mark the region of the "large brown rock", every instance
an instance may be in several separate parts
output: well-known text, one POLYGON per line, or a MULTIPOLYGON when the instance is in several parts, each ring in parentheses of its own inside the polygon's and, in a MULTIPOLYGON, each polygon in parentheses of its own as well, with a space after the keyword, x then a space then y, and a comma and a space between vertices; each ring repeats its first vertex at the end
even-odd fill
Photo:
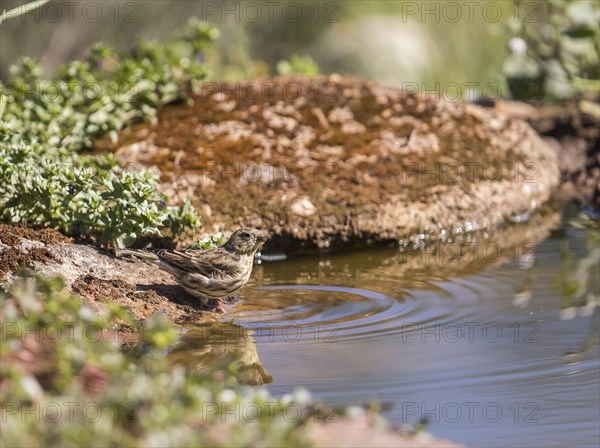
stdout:
POLYGON ((141 123, 121 133, 118 145, 98 141, 98 149, 111 149, 123 163, 140 163, 159 171, 165 192, 177 203, 188 195, 201 214, 207 233, 231 229, 241 224, 267 229, 290 251, 294 240, 323 248, 341 245, 357 245, 408 238, 421 232, 436 238, 466 231, 493 228, 513 216, 532 212, 547 200, 560 179, 555 152, 522 120, 473 105, 422 95, 409 94, 373 83, 334 76, 310 78, 302 77, 277 78, 260 82, 204 84, 192 103, 163 107, 155 124, 141 123))

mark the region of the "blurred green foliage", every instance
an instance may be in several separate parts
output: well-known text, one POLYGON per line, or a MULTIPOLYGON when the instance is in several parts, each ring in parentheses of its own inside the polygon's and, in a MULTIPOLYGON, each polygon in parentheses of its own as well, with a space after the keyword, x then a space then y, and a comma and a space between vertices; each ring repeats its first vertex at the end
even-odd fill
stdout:
POLYGON ((120 129, 137 120, 153 120, 159 106, 185 97, 206 74, 199 55, 217 35, 212 27, 192 19, 178 36, 165 45, 141 39, 137 40, 125 55, 119 56, 107 44, 94 45, 85 59, 72 61, 60 67, 53 78, 44 80, 40 66, 27 57, 11 68, 13 77, 10 82, 1 85, 2 123, 0 130, 0 219, 14 223, 28 223, 56 228, 68 234, 82 234, 98 238, 100 244, 115 243, 120 247, 131 245, 138 235, 170 230, 172 237, 199 225, 199 219, 188 202, 182 208, 166 206, 166 198, 155 191, 158 180, 155 175, 138 167, 120 170, 115 159, 109 156, 95 157, 79 155, 81 151, 91 147, 93 139, 107 133, 115 140, 120 129))
MULTIPOLYGON (((512 1, 494 2, 492 12, 500 8, 498 20, 486 20, 484 16, 485 1, 469 7, 458 1, 461 17, 457 22, 445 20, 444 1, 430 0, 317 1, 303 2, 285 0, 273 3, 233 1, 221 2, 166 0, 148 2, 124 0, 102 3, 98 20, 92 22, 84 18, 82 12, 89 0, 83 0, 74 9, 73 19, 69 21, 68 0, 54 0, 63 16, 57 21, 43 20, 51 15, 48 5, 37 14, 31 13, 21 20, 8 21, 4 30, 2 47, 5 66, 23 55, 34 56, 40 59, 45 70, 53 70, 68 58, 79 58, 92 43, 98 40, 107 41, 120 51, 127 50, 136 35, 164 41, 171 32, 184 26, 190 15, 196 15, 219 29, 221 37, 216 44, 205 52, 205 66, 210 80, 232 80, 256 78, 276 74, 278 61, 291 59, 291 55, 310 55, 322 72, 366 78, 396 86, 405 82, 424 83, 426 88, 435 89, 435 83, 471 83, 502 82, 501 69, 507 38, 502 28, 503 19, 512 16, 512 1), (472 20, 469 16, 469 8, 475 8, 472 20), (405 51, 406 47, 412 47, 415 51, 405 51)), ((7 78, 6 68, 0 67, 0 78, 7 78)))
POLYGON ((188 249, 196 250, 200 249, 202 250, 209 249, 217 247, 221 245, 225 242, 225 238, 223 233, 219 232, 217 234, 209 236, 197 241, 193 244, 188 247, 188 249))
POLYGON ((107 132, 116 139, 116 132, 135 120, 155 119, 157 108, 180 97, 191 87, 205 76, 205 70, 198 56, 217 36, 216 29, 192 19, 181 34, 165 44, 139 39, 132 44, 128 52, 119 55, 103 43, 93 45, 87 57, 69 62, 59 67, 55 76, 50 79, 43 78, 41 67, 34 61, 26 57, 11 67, 11 80, 1 85, 4 101, 3 120, 9 122, 27 138, 77 151, 91 146, 93 138, 107 132))
MULTIPOLYGON (((2 417, 1 446, 13 446, 308 446, 303 429, 314 415, 306 409, 302 416, 290 418, 295 412, 284 413, 286 403, 271 397, 266 390, 239 386, 235 379, 235 364, 215 366, 213 370, 186 372, 182 367, 170 365, 163 352, 177 340, 177 330, 162 316, 153 317, 141 328, 137 344, 128 350, 122 350, 120 342, 123 335, 113 329, 111 323, 116 319, 126 323, 132 322, 127 312, 115 305, 107 304, 102 314, 95 312, 78 297, 68 292, 59 279, 46 280, 29 278, 19 281, 8 295, 0 295, 0 314, 2 318, 0 349, 0 410, 2 417)), ((306 404, 297 399, 298 409, 306 404)))
MULTIPOLYGON (((189 2, 174 0, 147 2, 115 1, 103 7, 98 22, 85 21, 81 13, 86 0, 76 9, 73 21, 67 21, 67 0, 55 0, 63 13, 60 21, 44 21, 45 14, 29 13, 25 19, 7 21, 3 49, 3 60, 10 61, 23 54, 40 56, 45 68, 53 69, 68 57, 78 56, 96 39, 108 39, 114 47, 126 49, 134 37, 140 35, 163 39, 174 29, 181 28, 190 15, 198 15, 220 30, 222 37, 215 47, 206 49, 206 66, 208 78, 222 80, 257 78, 298 69, 278 62, 285 60, 291 64, 291 55, 310 55, 322 72, 361 77, 400 87, 407 83, 417 83, 421 90, 444 91, 445 86, 458 83, 465 98, 474 92, 494 97, 499 89, 504 97, 509 96, 502 68, 507 55, 506 44, 512 36, 527 40, 529 57, 542 75, 534 81, 542 84, 542 96, 560 98, 591 94, 598 89, 598 34, 598 0, 533 0, 490 2, 446 2, 442 0, 352 1, 279 2, 248 7, 248 2, 189 2), (32 28, 25 25, 35 23, 36 39, 24 39, 32 28)), ((0 66, 0 77, 6 77, 6 69, 0 66)), ((531 62, 524 65, 531 70, 531 62)))
POLYGON ((580 232, 585 232, 586 240, 586 252, 582 254, 574 251, 565 241, 561 248, 561 257, 560 274, 555 277, 553 281, 555 287, 561 294, 561 308, 590 305, 597 306, 600 298, 600 231, 599 222, 581 211, 579 214, 569 219, 569 226, 580 232))
POLYGON ((521 79, 522 83, 512 83, 511 90, 515 99, 530 99, 535 96, 553 99, 576 98, 597 101, 600 90, 600 33, 598 24, 600 20, 600 2, 592 0, 547 1, 529 2, 515 1, 516 14, 521 20, 511 22, 509 28, 512 34, 523 41, 525 54, 513 54, 505 65, 509 81, 521 79), (533 92, 529 92, 523 84, 527 82, 531 85, 540 84, 533 92), (532 4, 537 7, 532 11, 532 4))
POLYGON ((288 60, 285 59, 278 62, 277 67, 277 71, 279 75, 283 76, 297 74, 301 75, 314 76, 320 73, 319 67, 311 57, 307 55, 300 56, 298 55, 294 55, 288 60))

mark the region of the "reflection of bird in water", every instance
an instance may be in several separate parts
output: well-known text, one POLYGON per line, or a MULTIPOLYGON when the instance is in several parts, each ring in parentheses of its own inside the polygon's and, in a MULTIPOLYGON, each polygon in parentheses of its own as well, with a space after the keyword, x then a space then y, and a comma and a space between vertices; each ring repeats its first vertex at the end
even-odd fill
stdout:
POLYGON ((586 244, 586 252, 582 255, 565 243, 561 252, 561 270, 554 283, 560 288, 561 300, 560 304, 561 308, 560 315, 561 320, 568 320, 577 317, 585 317, 590 316, 589 331, 587 336, 579 348, 569 351, 564 354, 566 360, 570 362, 578 362, 595 355, 592 349, 598 345, 600 306, 600 236, 598 224, 588 213, 581 213, 569 220, 569 226, 579 230, 583 230, 587 233, 586 244))
POLYGON ((591 315, 600 302, 600 241, 598 224, 586 214, 581 213, 569 220, 569 226, 587 232, 586 251, 585 255, 577 254, 565 241, 561 253, 561 275, 556 278, 554 283, 560 288, 561 298, 561 320, 573 319, 576 315, 585 316, 591 315))
POLYGON ((251 385, 259 385, 272 383, 272 376, 268 374, 260 361, 254 339, 253 332, 232 323, 218 322, 207 324, 189 329, 178 345, 168 354, 169 362, 182 365, 188 370, 214 370, 215 366, 225 366, 230 363, 234 363, 238 368, 236 376, 240 384, 251 385))

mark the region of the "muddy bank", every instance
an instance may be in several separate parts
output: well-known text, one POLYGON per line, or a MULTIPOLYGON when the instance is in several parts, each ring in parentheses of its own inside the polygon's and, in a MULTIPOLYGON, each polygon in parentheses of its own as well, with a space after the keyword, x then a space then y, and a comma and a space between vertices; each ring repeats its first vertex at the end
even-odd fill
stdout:
POLYGON ((105 302, 113 301, 129 310, 136 321, 142 323, 148 318, 157 313, 166 313, 174 323, 183 324, 198 320, 211 310, 189 296, 173 281, 171 276, 147 263, 116 258, 109 253, 101 251, 89 245, 75 244, 57 232, 49 229, 36 230, 24 227, 19 227, 0 224, 0 284, 8 285, 15 277, 21 267, 28 268, 43 276, 61 276, 68 288, 79 294, 97 311, 101 311, 105 302))
POLYGON ((31 266, 36 262, 55 261, 61 263, 45 248, 46 244, 56 244, 62 242, 67 242, 71 240, 56 231, 49 229, 35 230, 29 227, 17 226, 12 226, 0 223, 0 281, 11 273, 16 272, 22 265, 31 266))
POLYGON ((515 215, 531 212, 545 202, 560 181, 556 154, 525 121, 471 104, 454 103, 422 95, 408 94, 373 83, 333 76, 312 78, 294 77, 243 83, 206 83, 191 103, 172 104, 160 110, 156 124, 142 123, 121 132, 117 145, 105 140, 96 143, 96 151, 112 150, 123 164, 134 170, 140 164, 159 172, 163 191, 177 204, 188 195, 202 216, 205 234, 234 229, 242 224, 266 229, 274 236, 268 249, 294 252, 312 248, 355 247, 402 239, 424 232, 435 236, 475 229, 491 229, 515 215))

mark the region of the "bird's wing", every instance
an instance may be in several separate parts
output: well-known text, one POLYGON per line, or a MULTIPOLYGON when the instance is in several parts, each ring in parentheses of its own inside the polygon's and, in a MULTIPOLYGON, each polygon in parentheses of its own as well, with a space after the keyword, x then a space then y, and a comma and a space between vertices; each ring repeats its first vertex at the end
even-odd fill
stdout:
POLYGON ((121 255, 125 254, 134 256, 141 259, 154 260, 158 260, 158 258, 154 253, 146 251, 147 250, 129 249, 123 249, 119 251, 121 255))
POLYGON ((236 260, 233 260, 234 256, 228 252, 213 249, 200 251, 192 250, 183 251, 175 250, 159 250, 154 252, 160 259, 178 268, 194 274, 199 274, 211 277, 217 275, 230 275, 236 267, 236 260))

